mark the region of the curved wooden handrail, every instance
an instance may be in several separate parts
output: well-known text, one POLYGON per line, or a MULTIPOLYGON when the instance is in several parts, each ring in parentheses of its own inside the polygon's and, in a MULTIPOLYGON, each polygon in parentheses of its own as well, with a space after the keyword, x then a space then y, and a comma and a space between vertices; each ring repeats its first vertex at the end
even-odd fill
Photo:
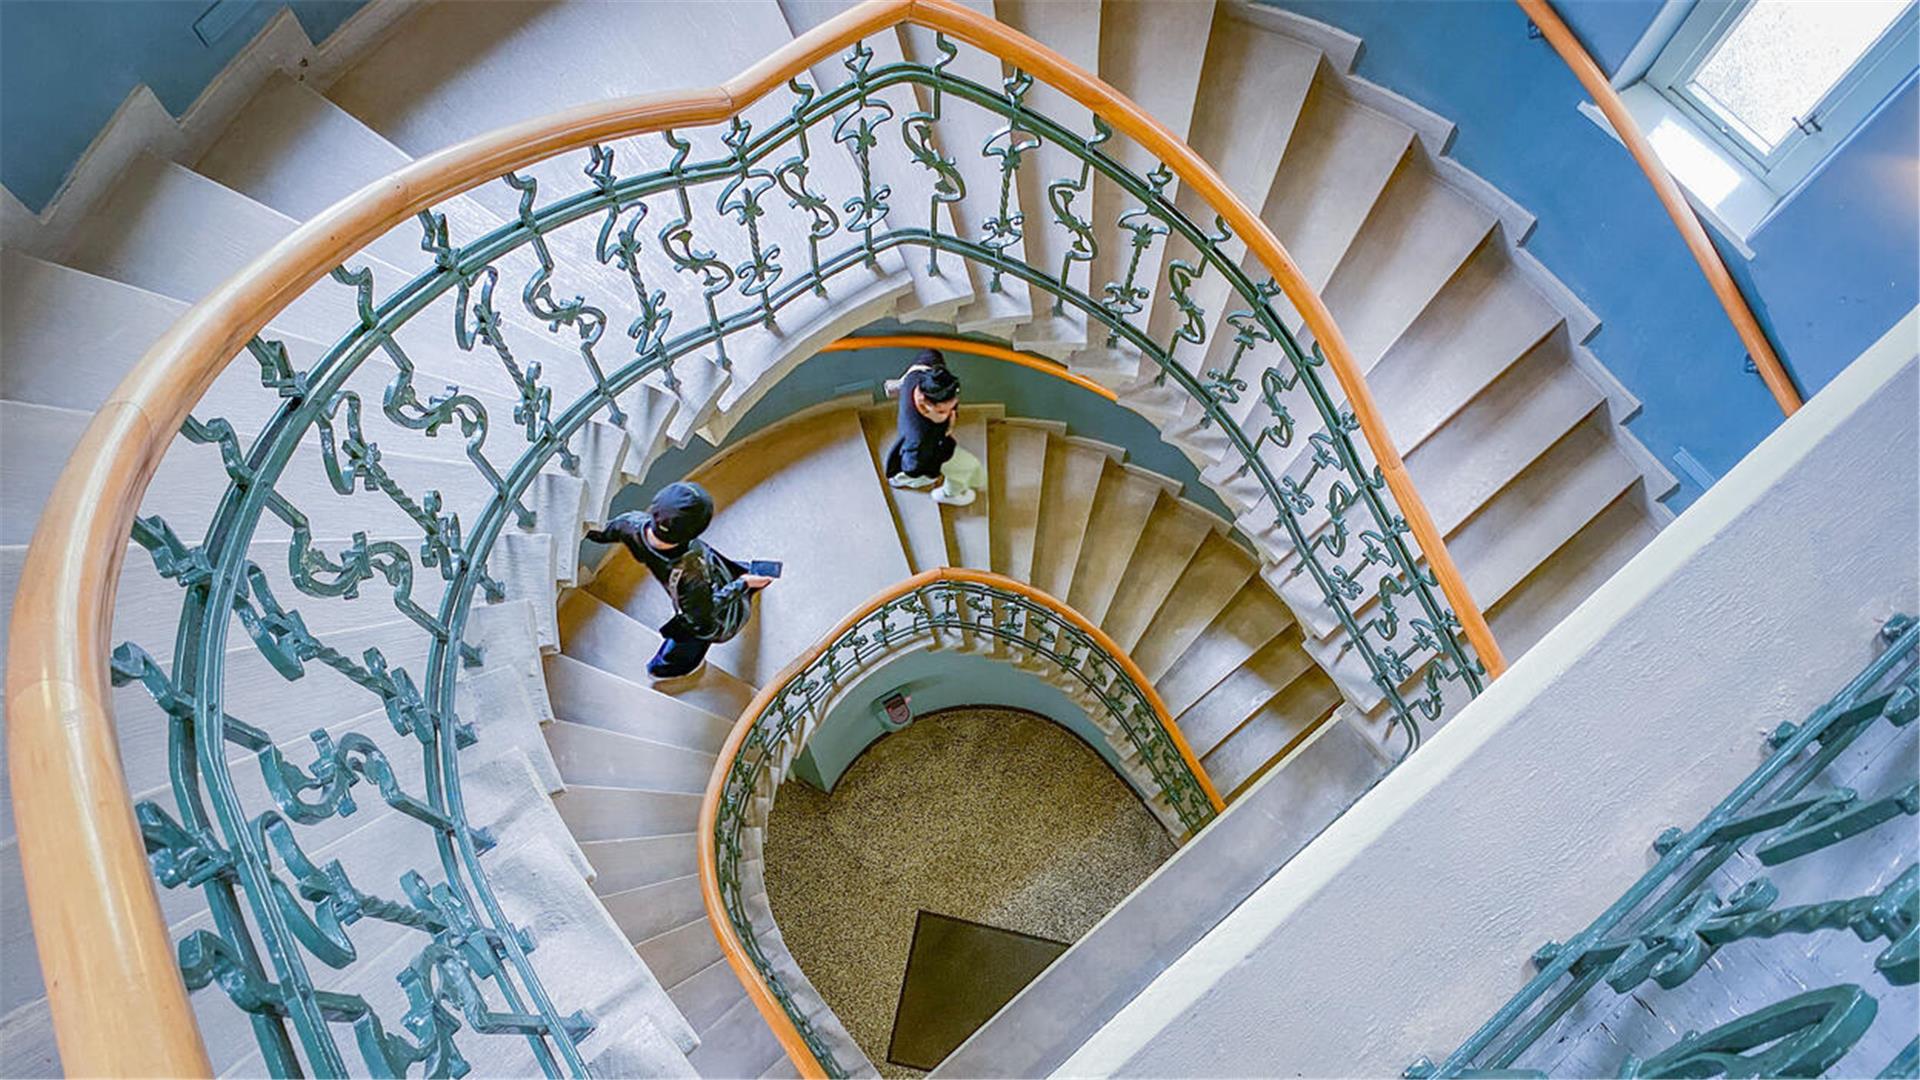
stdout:
POLYGON ((1641 168, 1701 270, 1758 371, 1785 416, 1792 416, 1804 402, 1689 200, 1658 156, 1604 73, 1547 0, 1515 0, 1572 71, 1641 168))
POLYGON ((1116 392, 1051 360, 989 342, 983 342, 956 335, 920 334, 848 336, 821 347, 820 352, 843 352, 874 348, 930 348, 967 353, 1000 360, 1043 373, 1070 383, 1113 402, 1119 400, 1116 392))
POLYGON ((869 0, 802 35, 722 86, 644 95, 587 105, 501 128, 420 159, 320 212, 208 294, 162 335, 99 408, 48 498, 20 575, 11 626, 6 693, 11 777, 26 889, 64 1067, 78 1075, 206 1073, 208 1066, 156 897, 118 758, 107 662, 116 589, 133 518, 159 463, 196 402, 246 343, 304 291, 375 239, 441 201, 558 153, 631 136, 721 123, 860 39, 910 21, 984 50, 1057 88, 1157 157, 1240 237, 1299 311, 1332 367, 1407 524, 1483 664, 1497 676, 1505 663, 1407 472, 1343 337, 1325 306, 1268 228, 1188 145, 1121 94, 1036 41, 953 0, 869 0))
POLYGON ((1125 651, 1094 623, 1058 599, 1025 583, 991 572, 949 567, 926 570, 876 594, 851 612, 761 688, 733 726, 720 750, 701 804, 696 835, 700 887, 706 913, 728 963, 801 1075, 812 1080, 826 1075, 786 1013, 763 981, 733 926, 722 901, 713 839, 722 797, 733 763, 758 719, 780 692, 833 644, 881 606, 926 586, 940 582, 974 583, 1023 597, 1053 612, 1085 634, 1118 663, 1129 680, 1138 686, 1217 813, 1226 805, 1149 680, 1125 651))

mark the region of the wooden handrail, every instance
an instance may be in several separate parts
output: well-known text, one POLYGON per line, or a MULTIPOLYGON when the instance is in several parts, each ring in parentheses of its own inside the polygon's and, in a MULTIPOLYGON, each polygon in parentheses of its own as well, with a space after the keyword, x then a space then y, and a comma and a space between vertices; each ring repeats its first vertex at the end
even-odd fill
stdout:
POLYGON ((63 1064, 76 1075, 206 1073, 207 1060, 172 953, 118 759, 107 662, 117 585, 134 515, 162 457, 201 395, 267 322, 342 262, 423 209, 555 154, 647 133, 721 123, 860 39, 910 21, 975 46, 1049 83, 1157 157, 1240 237, 1298 310, 1328 359, 1414 537, 1482 662, 1496 676, 1505 663, 1386 431, 1378 409, 1330 313, 1268 228, 1182 140, 1111 87, 1027 36, 951 0, 868 0, 800 36, 722 86, 643 95, 590 104, 498 129, 424 157, 354 193, 306 222, 209 293, 161 336, 99 408, 49 496, 20 575, 12 621, 6 688, 10 769, 26 888, 63 1064))
POLYGON ((1052 376, 1094 393, 1111 402, 1119 400, 1116 392, 1051 360, 989 342, 983 342, 956 335, 920 334, 848 336, 821 347, 820 352, 841 352, 875 348, 929 348, 968 353, 1007 362, 1052 376))
POLYGON ((1604 73, 1547 0, 1515 0, 1572 71, 1641 168, 1701 270, 1757 370, 1785 416, 1792 416, 1802 405, 1802 398, 1690 202, 1671 173, 1667 170, 1604 73))
POLYGON ((1048 609, 1087 635, 1120 666, 1129 680, 1139 687, 1161 725, 1200 784, 1216 813, 1225 810, 1224 802, 1151 683, 1128 654, 1093 622, 1055 597, 1022 582, 992 572, 950 567, 926 570, 885 589, 858 606, 762 687, 735 723, 720 751, 702 801, 696 833, 700 886, 706 914, 727 961, 800 1074, 810 1080, 826 1074, 764 981, 733 927, 721 896, 714 836, 722 797, 735 760, 757 721, 781 691, 837 641, 880 607, 926 586, 942 582, 970 583, 1017 595, 1048 609))

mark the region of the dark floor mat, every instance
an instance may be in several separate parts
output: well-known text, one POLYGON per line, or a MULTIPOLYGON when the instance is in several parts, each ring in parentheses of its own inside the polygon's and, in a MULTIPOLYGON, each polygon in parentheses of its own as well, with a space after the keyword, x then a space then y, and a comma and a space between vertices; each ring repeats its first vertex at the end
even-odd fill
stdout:
POLYGON ((892 1064, 930 1071, 1068 948, 1068 944, 922 910, 918 913, 887 1055, 892 1064))

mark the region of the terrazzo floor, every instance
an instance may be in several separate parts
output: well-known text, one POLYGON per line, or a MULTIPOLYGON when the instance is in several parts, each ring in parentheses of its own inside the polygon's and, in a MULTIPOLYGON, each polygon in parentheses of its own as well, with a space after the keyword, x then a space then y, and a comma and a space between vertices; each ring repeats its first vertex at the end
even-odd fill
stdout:
POLYGON ((830 798, 795 780, 782 785, 768 822, 765 871, 769 900, 783 938, 800 966, 884 1077, 917 1077, 925 1074, 887 1062, 886 1054, 917 912, 923 909, 1062 941, 1074 942, 1172 854, 1175 844, 1146 808, 1091 748, 1060 726, 1032 714, 1006 709, 955 709, 919 718, 911 727, 875 743, 847 772, 830 798))

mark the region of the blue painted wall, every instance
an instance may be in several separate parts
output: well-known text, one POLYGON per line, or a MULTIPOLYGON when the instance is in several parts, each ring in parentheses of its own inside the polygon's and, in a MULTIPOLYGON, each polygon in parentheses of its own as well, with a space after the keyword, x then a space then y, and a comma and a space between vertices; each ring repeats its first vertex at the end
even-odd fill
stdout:
MULTIPOLYGON (((1526 16, 1509 0, 1276 0, 1282 6, 1362 37, 1357 73, 1439 113, 1458 125, 1451 155, 1519 201, 1539 218, 1528 247, 1597 312, 1604 324, 1589 347, 1645 404, 1629 429, 1666 461, 1683 446, 1716 475, 1723 474, 1777 424, 1781 416, 1759 379, 1745 370, 1745 353, 1645 179, 1623 147, 1575 110, 1586 95, 1547 43, 1529 38, 1526 16)), ((1753 262, 1729 252, 1781 354, 1805 392, 1811 394, 1915 304, 1920 285, 1916 239, 1916 90, 1910 82, 1752 241, 1753 262)), ((1659 0, 1559 0, 1562 14, 1610 72, 1623 61, 1659 9, 1659 0)), ((1698 495, 1700 487, 1683 476, 1676 509, 1698 495)))
POLYGON ((282 7, 290 7, 311 39, 319 43, 334 31, 366 0, 293 0, 288 4, 259 0, 167 0, 0 0, 0 182, 31 210, 42 210, 82 153, 137 84, 146 83, 172 115, 179 117, 223 68, 282 7), (194 23, 210 12, 227 27, 208 45, 195 34, 194 23))

